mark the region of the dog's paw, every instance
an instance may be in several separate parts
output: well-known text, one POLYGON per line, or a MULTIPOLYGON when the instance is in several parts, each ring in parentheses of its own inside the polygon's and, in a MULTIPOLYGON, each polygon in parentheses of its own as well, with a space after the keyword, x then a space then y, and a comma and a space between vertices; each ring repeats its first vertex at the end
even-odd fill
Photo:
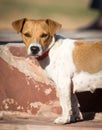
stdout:
POLYGON ((70 123, 70 117, 61 116, 56 119, 54 121, 55 124, 65 124, 70 123))

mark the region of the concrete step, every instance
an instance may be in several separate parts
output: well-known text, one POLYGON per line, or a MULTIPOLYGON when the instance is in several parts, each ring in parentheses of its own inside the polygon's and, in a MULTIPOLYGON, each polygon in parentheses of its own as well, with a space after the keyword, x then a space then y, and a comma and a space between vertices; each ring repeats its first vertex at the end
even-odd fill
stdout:
MULTIPOLYGON (((102 31, 74 31, 62 30, 58 33, 68 38, 71 38, 83 40, 102 40, 102 31)), ((5 41, 6 42, 22 41, 21 36, 22 35, 15 33, 17 32, 7 31, 0 31, 0 41, 3 42, 5 41)))

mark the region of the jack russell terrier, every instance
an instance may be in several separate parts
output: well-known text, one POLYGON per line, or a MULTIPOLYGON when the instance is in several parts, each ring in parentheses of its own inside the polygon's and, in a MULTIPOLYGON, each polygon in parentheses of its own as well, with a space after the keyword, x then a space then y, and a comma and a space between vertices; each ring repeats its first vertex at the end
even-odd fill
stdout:
POLYGON ((80 118, 80 112, 78 107, 77 100, 75 93, 75 92, 79 92, 88 91, 94 92, 94 90, 98 88, 102 88, 102 42, 94 42, 80 41, 69 39, 64 38, 61 36, 56 35, 56 32, 61 28, 61 24, 49 19, 36 20, 28 19, 24 18, 13 22, 12 24, 15 30, 22 35, 22 38, 25 44, 26 44, 27 50, 28 55, 32 55, 36 58, 37 58, 41 65, 46 71, 47 76, 54 81, 55 84, 57 88, 59 95, 60 102, 62 109, 62 115, 55 120, 54 122, 58 124, 64 124, 76 121, 80 118))

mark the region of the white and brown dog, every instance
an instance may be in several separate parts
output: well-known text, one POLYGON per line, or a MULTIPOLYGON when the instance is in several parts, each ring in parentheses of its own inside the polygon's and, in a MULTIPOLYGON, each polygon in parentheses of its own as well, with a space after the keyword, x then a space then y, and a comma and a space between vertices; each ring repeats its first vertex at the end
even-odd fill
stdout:
POLYGON ((33 20, 24 18, 13 22, 13 26, 15 30, 19 33, 20 32, 22 36, 22 38, 27 47, 27 49, 28 55, 32 55, 38 59, 41 65, 46 71, 48 77, 53 80, 56 85, 59 95, 60 102, 62 109, 62 116, 57 118, 54 123, 63 124, 73 122, 79 118, 79 110, 77 104, 77 100, 75 94, 75 92, 89 91, 94 92, 94 90, 98 88, 102 88, 102 42, 97 42, 90 44, 86 41, 79 41, 70 39, 66 39, 61 36, 57 36, 56 33, 61 27, 61 24, 49 19, 43 20, 33 20))

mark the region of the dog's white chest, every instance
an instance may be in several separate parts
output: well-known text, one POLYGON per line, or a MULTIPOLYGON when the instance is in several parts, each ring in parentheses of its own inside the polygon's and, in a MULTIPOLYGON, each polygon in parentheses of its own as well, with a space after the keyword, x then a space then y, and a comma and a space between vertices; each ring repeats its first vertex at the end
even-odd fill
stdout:
POLYGON ((50 62, 48 66, 46 68, 47 73, 48 77, 49 77, 56 82, 60 80, 58 79, 61 77, 60 81, 61 79, 62 81, 65 77, 69 77, 74 74, 72 73, 75 71, 75 67, 73 61, 72 54, 74 46, 74 40, 66 39, 64 40, 60 40, 57 42, 56 42, 54 46, 51 50, 49 54, 50 59, 49 63, 50 62), (63 79, 61 78, 63 77, 63 79))

